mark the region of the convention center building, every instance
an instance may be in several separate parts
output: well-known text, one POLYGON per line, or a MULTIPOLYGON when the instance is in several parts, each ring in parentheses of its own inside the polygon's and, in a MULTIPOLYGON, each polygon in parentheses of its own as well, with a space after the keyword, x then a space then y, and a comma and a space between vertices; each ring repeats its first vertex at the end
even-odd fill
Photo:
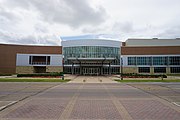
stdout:
POLYGON ((26 45, 0 44, 0 74, 6 74, 29 73, 40 73, 59 72, 63 72, 68 74, 87 75, 107 75, 123 73, 130 73, 153 74, 180 74, 180 38, 172 39, 162 39, 155 38, 151 39, 129 39, 124 42, 116 40, 100 39, 89 39, 67 40, 62 40, 61 46, 48 46, 26 45))

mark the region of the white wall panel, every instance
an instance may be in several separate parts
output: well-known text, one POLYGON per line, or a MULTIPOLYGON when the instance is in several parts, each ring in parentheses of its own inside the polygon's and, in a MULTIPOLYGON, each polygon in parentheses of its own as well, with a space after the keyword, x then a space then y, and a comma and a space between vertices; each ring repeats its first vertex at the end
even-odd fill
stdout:
POLYGON ((53 55, 52 57, 51 55, 50 66, 62 66, 62 59, 63 59, 62 55, 53 55))
POLYGON ((62 46, 64 47, 68 47, 83 46, 99 46, 114 47, 118 47, 122 46, 122 43, 120 41, 110 40, 96 39, 83 39, 81 40, 72 40, 62 41, 62 46))
MULTIPOLYGON (((36 65, 39 66, 62 66, 62 63, 63 55, 55 54, 17 54, 16 57, 16 66, 31 66, 33 65, 29 64, 29 57, 32 56, 50 56, 50 65, 36 65)), ((35 64, 34 66, 36 66, 35 64)))
POLYGON ((16 66, 29 66, 29 55, 27 54, 17 54, 16 57, 16 66))

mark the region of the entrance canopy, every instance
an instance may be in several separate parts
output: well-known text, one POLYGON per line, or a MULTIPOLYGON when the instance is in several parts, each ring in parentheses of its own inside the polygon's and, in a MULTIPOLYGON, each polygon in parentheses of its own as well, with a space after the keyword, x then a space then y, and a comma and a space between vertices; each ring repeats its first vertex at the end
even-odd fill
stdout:
POLYGON ((108 64, 112 62, 112 61, 116 59, 117 58, 69 58, 67 59, 73 63, 79 64, 77 63, 82 64, 91 63, 95 63, 98 64, 96 63, 108 64))
POLYGON ((105 57, 99 58, 78 58, 72 57, 67 59, 69 60, 67 61, 71 62, 72 66, 71 64, 71 70, 72 74, 77 73, 77 70, 80 74, 85 75, 96 75, 111 74, 111 67, 110 69, 111 63, 115 60, 117 59, 115 58, 103 58, 105 57))

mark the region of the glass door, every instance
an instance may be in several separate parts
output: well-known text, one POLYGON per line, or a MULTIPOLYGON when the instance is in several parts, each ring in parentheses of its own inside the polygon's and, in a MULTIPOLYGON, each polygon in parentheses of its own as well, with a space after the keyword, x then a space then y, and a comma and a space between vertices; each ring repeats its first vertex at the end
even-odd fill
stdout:
POLYGON ((96 67, 90 67, 92 68, 86 67, 88 68, 83 68, 83 75, 99 75, 100 73, 100 68, 96 67))

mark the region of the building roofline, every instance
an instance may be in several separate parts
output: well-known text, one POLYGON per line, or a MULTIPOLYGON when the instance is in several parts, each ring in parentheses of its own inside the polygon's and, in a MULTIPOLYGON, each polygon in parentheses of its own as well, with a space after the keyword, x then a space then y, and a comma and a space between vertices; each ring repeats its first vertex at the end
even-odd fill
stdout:
POLYGON ((62 47, 57 45, 56 46, 54 45, 34 45, 20 44, 12 44, 0 43, 0 45, 11 46, 23 46, 36 47, 62 47))
POLYGON ((128 38, 125 42, 129 40, 180 40, 180 38, 174 38, 172 39, 168 38, 162 39, 164 38, 128 38))
POLYGON ((104 39, 106 38, 102 39, 96 38, 91 38, 93 39, 89 38, 90 39, 84 38, 86 39, 74 39, 62 40, 63 41, 70 41, 83 40, 100 40, 113 41, 122 42, 120 40, 116 39, 104 39))

